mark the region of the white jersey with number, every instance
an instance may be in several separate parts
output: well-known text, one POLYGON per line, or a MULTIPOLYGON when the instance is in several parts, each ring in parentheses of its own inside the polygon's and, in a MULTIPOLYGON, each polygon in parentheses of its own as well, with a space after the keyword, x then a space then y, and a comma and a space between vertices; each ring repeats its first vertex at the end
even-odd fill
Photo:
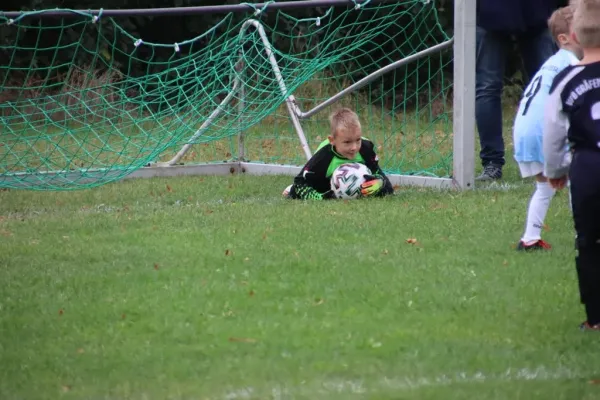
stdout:
POLYGON ((543 136, 544 115, 545 105, 550 92, 550 88, 556 75, 570 65, 579 61, 574 54, 567 50, 561 49, 547 60, 535 75, 525 90, 518 109, 515 120, 513 129, 514 149, 514 157, 517 162, 536 162, 543 163, 543 146, 542 142, 543 136))

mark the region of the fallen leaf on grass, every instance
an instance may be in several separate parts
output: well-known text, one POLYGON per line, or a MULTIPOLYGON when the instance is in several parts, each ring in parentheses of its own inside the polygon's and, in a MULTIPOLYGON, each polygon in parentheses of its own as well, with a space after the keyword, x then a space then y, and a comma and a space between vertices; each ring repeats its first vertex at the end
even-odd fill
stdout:
POLYGON ((125 319, 126 318, 126 314, 122 314, 121 317, 121 319, 125 319))
POLYGON ((59 316, 62 316, 64 314, 64 310, 63 309, 59 309, 59 316))
POLYGON ((225 251, 225 256, 226 256, 230 255, 230 251, 231 250, 227 249, 225 251))
POLYGON ((431 205, 429 209, 431 211, 433 211, 441 209, 445 209, 447 206, 443 204, 439 203, 438 203, 431 205))
POLYGON ((172 187, 171 189, 170 184, 169 186, 167 183, 166 188, 168 192, 173 192, 172 187))
POLYGON ((233 342, 250 343, 256 343, 257 341, 256 339, 248 338, 243 338, 231 337, 227 340, 229 340, 229 342, 233 342))
POLYGON ((250 290, 249 295, 250 297, 254 296, 255 292, 252 290, 250 290))
POLYGON ((600 379, 594 379, 592 380, 591 380, 587 383, 595 385, 600 385, 600 379))
POLYGON ((324 299, 320 298, 316 298, 318 299, 315 299, 315 303, 312 305, 317 306, 322 305, 324 303, 324 299))
POLYGON ((159 267, 158 263, 154 263, 154 269, 157 270, 159 269, 159 267))

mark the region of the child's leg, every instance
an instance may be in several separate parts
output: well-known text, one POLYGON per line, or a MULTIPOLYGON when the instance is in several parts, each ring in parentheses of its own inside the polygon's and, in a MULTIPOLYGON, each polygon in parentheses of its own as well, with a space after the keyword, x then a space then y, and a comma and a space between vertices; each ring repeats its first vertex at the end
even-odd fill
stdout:
POLYGON ((535 176, 536 182, 536 189, 531 198, 529 204, 524 234, 521 240, 525 245, 533 243, 541 239, 541 233, 546 215, 551 201, 555 193, 555 189, 552 188, 546 178, 540 173, 535 176))
POLYGON ((600 210, 597 206, 600 202, 600 195, 599 190, 587 185, 585 181, 572 184, 572 197, 573 215, 577 236, 576 240, 578 253, 576 257, 576 265, 581 301, 585 307, 588 325, 592 326, 600 324, 600 210))

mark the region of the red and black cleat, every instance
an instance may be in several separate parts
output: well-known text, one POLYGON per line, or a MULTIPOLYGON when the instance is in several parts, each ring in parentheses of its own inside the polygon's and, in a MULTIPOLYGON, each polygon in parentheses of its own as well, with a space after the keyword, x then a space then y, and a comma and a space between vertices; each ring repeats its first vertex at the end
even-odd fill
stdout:
POLYGON ((551 245, 541 239, 529 244, 526 244, 522 241, 519 242, 517 246, 517 250, 520 251, 544 250, 549 250, 551 249, 551 245))
POLYGON ((581 331, 600 331, 600 323, 594 325, 590 325, 588 321, 584 321, 586 322, 581 323, 579 327, 581 331))

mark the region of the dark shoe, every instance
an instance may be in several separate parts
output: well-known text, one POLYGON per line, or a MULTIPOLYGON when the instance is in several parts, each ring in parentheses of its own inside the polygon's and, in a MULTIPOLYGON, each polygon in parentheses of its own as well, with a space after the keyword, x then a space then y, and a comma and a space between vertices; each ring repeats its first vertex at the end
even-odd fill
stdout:
POLYGON ((502 166, 494 164, 489 164, 484 167, 483 173, 474 179, 477 181, 484 181, 497 180, 502 178, 502 166))
POLYGON ((522 241, 519 242, 517 246, 517 250, 520 251, 542 250, 550 250, 552 246, 548 243, 540 239, 535 242, 531 244, 527 245, 522 241))

